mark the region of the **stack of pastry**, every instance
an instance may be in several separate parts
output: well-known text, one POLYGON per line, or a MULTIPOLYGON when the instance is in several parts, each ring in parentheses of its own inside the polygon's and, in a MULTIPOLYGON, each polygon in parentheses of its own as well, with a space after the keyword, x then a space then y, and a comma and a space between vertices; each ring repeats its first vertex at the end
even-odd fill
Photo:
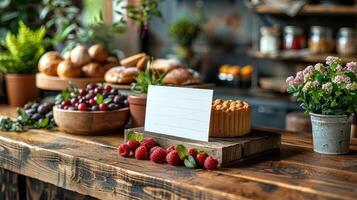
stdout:
MULTIPOLYGON (((156 59, 150 69, 156 72, 161 73, 167 73, 162 82, 166 85, 183 85, 198 84, 202 82, 199 73, 191 69, 183 67, 181 63, 177 60, 173 59, 156 59)), ((105 78, 106 82, 112 83, 123 84, 129 84, 135 81, 136 77, 140 71, 145 71, 147 67, 147 63, 150 57, 144 53, 140 53, 121 60, 121 67, 115 67, 110 70, 105 74, 105 78)))
POLYGON ((109 83, 120 84, 129 84, 135 81, 139 71, 145 71, 149 60, 149 56, 147 54, 143 53, 139 53, 139 54, 134 55, 124 59, 120 61, 120 66, 115 67, 107 71, 105 75, 105 81, 109 83))
POLYGON ((209 137, 234 137, 241 136, 245 135, 249 133, 251 128, 251 106, 247 103, 243 101, 237 100, 224 100, 218 99, 212 102, 212 106, 210 124, 210 128, 209 137))
POLYGON ((39 71, 44 74, 50 76, 58 76, 63 78, 86 77, 104 77, 105 72, 112 67, 119 64, 118 60, 114 57, 109 56, 107 52, 104 47, 98 44, 95 44, 88 49, 82 45, 78 45, 73 49, 67 52, 62 56, 58 53, 54 51, 51 51, 44 54, 39 61, 38 66, 39 71))

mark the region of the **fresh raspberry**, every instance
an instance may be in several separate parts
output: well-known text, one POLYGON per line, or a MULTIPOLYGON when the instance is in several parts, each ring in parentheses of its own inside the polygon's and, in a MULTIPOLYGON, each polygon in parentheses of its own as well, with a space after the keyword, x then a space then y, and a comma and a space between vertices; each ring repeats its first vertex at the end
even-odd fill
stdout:
POLYGON ((176 147, 175 146, 172 146, 168 147, 166 151, 169 153, 174 150, 176 150, 176 147))
POLYGON ((131 151, 135 152, 135 151, 140 145, 140 143, 134 139, 131 139, 127 141, 127 145, 129 146, 131 151))
POLYGON ((156 143, 154 139, 152 138, 146 138, 141 142, 140 146, 145 146, 149 152, 155 145, 156 147, 156 143))
POLYGON ((118 152, 120 156, 124 157, 128 157, 130 153, 130 147, 126 144, 120 144, 118 148, 118 152))
POLYGON ((166 159, 166 161, 169 163, 167 164, 174 165, 179 165, 183 162, 182 161, 180 158, 177 150, 172 150, 171 152, 167 154, 166 159))
POLYGON ((147 148, 144 146, 139 146, 135 151, 135 158, 139 160, 143 160, 147 158, 147 148))
POLYGON ((157 148, 161 148, 158 146, 156 146, 150 149, 150 156, 157 148))
POLYGON ((189 148, 188 154, 192 156, 194 158, 196 158, 197 154, 197 150, 193 148, 191 148, 190 150, 189 148))
POLYGON ((167 154, 166 150, 162 149, 164 148, 158 147, 160 148, 156 148, 152 153, 150 156, 150 160, 156 163, 164 163, 165 161, 166 156, 167 154))
POLYGON ((217 169, 218 161, 219 160, 215 159, 211 156, 209 156, 209 158, 208 156, 204 162, 204 168, 210 170, 215 170, 217 169))
POLYGON ((207 153, 203 152, 201 152, 197 154, 196 158, 197 164, 199 167, 203 167, 204 165, 205 160, 208 156, 207 153))

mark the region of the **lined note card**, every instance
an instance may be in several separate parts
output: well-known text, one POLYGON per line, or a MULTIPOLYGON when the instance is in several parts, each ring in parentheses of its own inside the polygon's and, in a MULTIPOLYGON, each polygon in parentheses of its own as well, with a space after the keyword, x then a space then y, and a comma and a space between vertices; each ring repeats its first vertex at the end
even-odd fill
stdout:
POLYGON ((213 90, 203 89, 197 89, 177 87, 159 86, 151 86, 150 84, 147 98, 147 102, 145 124, 145 131, 191 139, 193 140, 208 141, 211 109, 211 105, 213 94, 213 90))

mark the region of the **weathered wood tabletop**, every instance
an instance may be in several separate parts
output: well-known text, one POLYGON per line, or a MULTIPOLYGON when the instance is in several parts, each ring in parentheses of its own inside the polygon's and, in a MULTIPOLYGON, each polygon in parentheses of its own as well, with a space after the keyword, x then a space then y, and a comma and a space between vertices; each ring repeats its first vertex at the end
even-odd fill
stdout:
MULTIPOLYGON (((102 136, 77 136, 59 132, 52 132, 41 130, 32 130, 24 133, 0 132, 0 167, 12 172, 43 181, 65 189, 75 191, 81 194, 103 199, 223 199, 357 199, 357 141, 352 139, 351 151, 348 155, 334 156, 320 155, 312 151, 310 134, 282 133, 282 146, 281 151, 228 167, 222 168, 218 171, 192 170, 180 167, 158 164, 151 162, 119 157, 116 150, 117 145, 123 141, 123 137, 121 133, 102 136)), ((13 110, 0 107, 0 114, 10 115, 13 110)))

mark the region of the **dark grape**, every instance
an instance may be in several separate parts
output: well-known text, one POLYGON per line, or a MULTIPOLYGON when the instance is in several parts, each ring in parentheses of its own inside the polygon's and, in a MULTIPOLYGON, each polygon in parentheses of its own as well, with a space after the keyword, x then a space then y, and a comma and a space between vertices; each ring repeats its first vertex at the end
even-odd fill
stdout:
POLYGON ((31 119, 38 120, 43 117, 40 115, 42 114, 36 113, 32 115, 31 119))
POLYGON ((114 89, 111 89, 110 94, 114 95, 118 94, 118 90, 114 89))
POLYGON ((108 109, 110 110, 114 110, 119 108, 119 106, 117 104, 111 103, 109 104, 108 105, 108 109))
POLYGON ((99 111, 99 106, 97 105, 95 105, 91 107, 91 110, 94 111, 99 111))
POLYGON ((36 113, 36 109, 31 108, 26 110, 25 109, 25 113, 30 116, 31 116, 36 113))
POLYGON ((47 118, 52 118, 53 116, 53 112, 52 111, 48 112, 45 116, 47 118))
POLYGON ((93 83, 91 83, 87 85, 87 89, 90 90, 96 88, 96 85, 93 83))
POLYGON ((40 104, 39 103, 35 103, 33 104, 32 104, 31 108, 36 109, 38 108, 40 104))
POLYGON ((123 103, 124 103, 124 107, 128 107, 129 105, 128 100, 126 98, 123 103))
POLYGON ((26 105, 25 103, 24 109, 26 110, 31 108, 32 104, 31 103, 27 103, 26 105))

